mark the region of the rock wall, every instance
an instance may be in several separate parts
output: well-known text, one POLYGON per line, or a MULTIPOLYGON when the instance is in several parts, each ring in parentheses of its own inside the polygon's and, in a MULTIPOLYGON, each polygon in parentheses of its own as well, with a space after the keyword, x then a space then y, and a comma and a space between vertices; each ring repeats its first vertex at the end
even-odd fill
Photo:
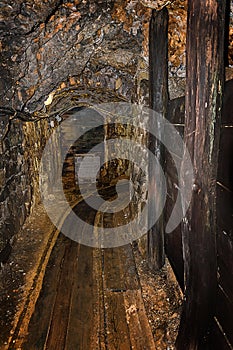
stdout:
POLYGON ((2 11, 0 19, 1 42, 0 47, 2 58, 0 65, 1 80, 0 85, 1 131, 1 156, 0 179, 1 191, 0 204, 1 208, 0 261, 4 262, 6 258, 5 249, 24 222, 32 207, 40 200, 38 190, 38 170, 42 151, 46 141, 61 115, 74 106, 84 103, 97 103, 114 100, 114 94, 126 101, 138 101, 147 77, 147 59, 143 50, 145 38, 143 32, 150 11, 139 2, 91 1, 27 1, 2 1, 2 11))
MULTIPOLYGON (((8 132, 0 142, 0 209, 1 213, 0 222, 0 262, 4 263, 7 259, 10 252, 10 248, 14 235, 20 228, 24 222, 32 207, 38 198, 38 174, 39 160, 47 133, 47 122, 43 120, 33 123, 23 123, 16 120, 11 123, 8 132)), ((6 131, 7 121, 2 115, 0 125, 1 125, 0 132, 6 131)))

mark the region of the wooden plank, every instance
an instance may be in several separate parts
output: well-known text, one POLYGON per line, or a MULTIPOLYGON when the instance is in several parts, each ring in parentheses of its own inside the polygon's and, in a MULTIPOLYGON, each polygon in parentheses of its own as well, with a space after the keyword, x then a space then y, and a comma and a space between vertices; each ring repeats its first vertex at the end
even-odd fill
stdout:
POLYGON ((124 295, 124 300, 126 311, 126 316, 129 329, 131 345, 132 349, 139 350, 156 350, 155 345, 151 329, 147 318, 145 309, 144 304, 140 290, 136 291, 127 291, 124 295))
POLYGON ((221 286, 226 294, 227 294, 230 300, 233 300, 233 243, 229 236, 228 236, 221 231, 219 231, 217 237, 217 243, 218 265, 218 281, 221 286))
POLYGON ((218 261, 218 281, 219 283, 230 300, 233 300, 233 271, 226 267, 220 259, 218 261))
POLYGON ((133 257, 132 248, 130 244, 128 245, 116 248, 106 249, 104 251, 104 274, 105 288, 110 291, 118 291, 135 290, 140 288, 138 280, 137 275, 135 264, 133 257))
POLYGON ((43 349, 46 337, 49 324, 54 307, 55 300, 58 286, 61 276, 61 270, 64 262, 64 258, 66 247, 71 243, 67 238, 60 234, 51 254, 47 267, 41 292, 38 300, 36 304, 34 313, 29 324, 28 336, 27 336, 23 345, 23 349, 28 350, 35 349, 33 350, 39 349, 37 350, 43 349))
POLYGON ((184 126, 181 124, 172 124, 174 125, 176 129, 179 133, 182 139, 184 136, 184 126))
POLYGON ((167 118, 168 119, 170 123, 178 125, 184 125, 185 117, 185 96, 184 96, 174 99, 168 101, 168 105, 167 118))
POLYGON ((168 69, 167 65, 168 51, 168 10, 164 7, 162 10, 158 11, 153 10, 150 22, 149 43, 149 74, 150 94, 150 107, 154 110, 160 113, 166 113, 167 109, 168 93, 168 69))
POLYGON ((215 320, 214 323, 211 333, 210 348, 212 350, 232 350, 232 348, 228 342, 222 330, 223 329, 220 329, 219 325, 217 322, 217 320, 215 320))
MULTIPOLYGON (((77 262, 80 246, 75 242, 69 240, 70 244, 65 254, 61 276, 58 287, 53 311, 51 318, 44 349, 55 349, 66 348, 66 341, 70 342, 72 348, 72 342, 83 341, 82 335, 78 338, 78 334, 74 335, 77 324, 78 322, 78 329, 80 328, 79 317, 82 313, 83 308, 80 308, 80 304, 85 304, 86 298, 91 297, 83 291, 83 281, 81 280, 81 286, 77 284, 78 271, 80 271, 85 285, 85 278, 93 278, 86 264, 82 257, 88 255, 86 251, 84 253, 82 248, 80 259, 80 266, 77 262), (82 274, 83 270, 88 272, 86 275, 82 274), (78 315, 74 316, 74 313, 78 310, 78 315)), ((84 214, 83 219, 90 224, 94 222, 95 216, 95 210, 86 211, 85 201, 81 201, 74 209, 79 215, 84 214)), ((81 230, 81 235, 85 235, 85 223, 77 229, 81 230)), ((67 220, 68 224, 72 225, 68 215, 67 220)), ((90 349, 89 345, 87 345, 86 349, 90 349)), ((88 288, 89 284, 85 287, 88 288)))
MULTIPOLYGON (((232 158, 233 150, 233 127, 231 128, 225 128, 225 127, 221 129, 220 145, 219 152, 218 178, 218 181, 221 183, 233 192, 233 156, 232 158)), ((232 98, 233 100, 233 95, 232 98)))
POLYGON ((229 47, 230 41, 229 28, 230 24, 231 8, 231 0, 226 0, 225 17, 225 24, 224 41, 224 63, 225 67, 228 67, 229 65, 229 47))
POLYGON ((217 224, 220 229, 226 233, 233 239, 233 193, 231 192, 227 189, 223 187, 219 184, 217 187, 217 224))
POLYGON ((135 290, 140 289, 140 286, 138 278, 134 259, 131 244, 129 244, 118 248, 120 249, 118 251, 119 256, 120 268, 120 273, 125 282, 125 286, 126 290, 135 290))
MULTIPOLYGON (((104 288, 110 291, 123 291, 135 289, 135 290, 140 288, 134 259, 131 244, 128 244, 123 246, 114 248, 104 249, 103 255, 104 271, 104 288)), ((124 226, 120 226, 125 223, 125 213, 130 215, 128 206, 125 209, 114 213, 111 217, 112 222, 108 222, 114 227, 118 227, 119 235, 121 230, 124 230, 124 226)), ((105 225, 106 215, 102 215, 103 225, 105 225)))
POLYGON ((223 330, 231 344, 233 345, 233 303, 227 296, 222 289, 220 285, 217 292, 216 311, 216 317, 221 325, 223 330))
POLYGON ((184 263, 183 259, 182 242, 181 226, 180 225, 170 234, 166 234, 165 237, 165 243, 166 253, 168 257, 170 263, 174 272, 178 282, 182 290, 184 290, 184 263))
MULTIPOLYGON (((81 245, 79 249, 78 259, 75 263, 75 268, 72 289, 72 294, 70 300, 69 315, 69 319, 67 327, 65 349, 81 349, 86 350, 93 349, 101 349, 100 331, 101 325, 100 327, 99 303, 102 306, 99 296, 99 285, 97 282, 96 278, 101 279, 103 274, 95 267, 99 266, 99 260, 101 260, 101 256, 97 254, 95 249, 82 245, 81 245), (93 255, 95 252, 95 263, 93 255), (94 273, 98 273, 97 277, 94 273)), ((91 210, 87 211, 83 201, 73 209, 77 215, 84 214, 83 220, 94 227, 94 225, 96 218, 96 210, 91 210)), ((80 229, 82 230, 81 237, 88 233, 88 226, 84 223, 80 229)))
POLYGON ((124 278, 121 275, 120 263, 119 254, 118 252, 119 248, 107 248, 109 249, 104 249, 104 282, 104 286, 107 290, 120 291, 124 291, 126 290, 126 286, 124 278))
MULTIPOLYGON (((153 338, 149 328, 148 321, 144 308, 142 300, 138 296, 141 292, 131 245, 129 244, 121 247, 109 249, 105 249, 103 253, 103 278, 105 314, 106 330, 106 347, 110 350, 121 349, 125 350, 132 349, 155 349, 147 344, 153 344, 153 338), (130 316, 131 311, 136 314, 130 316), (134 347, 136 343, 139 347, 134 347), (137 318, 137 324, 135 323, 137 318)), ((113 217, 114 224, 121 221, 117 212, 113 217)))
POLYGON ((124 305, 124 298, 122 292, 110 292, 106 291, 105 294, 106 321, 106 342, 108 350, 131 350, 130 337, 126 316, 126 311, 124 305))
MULTIPOLYGON (((165 248, 166 254, 168 258, 175 273, 177 279, 182 289, 183 289, 184 285, 184 265, 183 258, 182 241, 181 224, 171 233, 165 233, 165 248)), ((171 214, 174 209, 174 205, 177 199, 178 190, 177 188, 178 182, 178 178, 177 171, 173 162, 170 155, 165 151, 166 162, 165 166, 167 185, 167 198, 164 213, 164 219, 167 224, 171 214)))
MULTIPOLYGON (((94 219, 97 213, 97 210, 91 207, 83 200, 74 207, 73 210, 78 217, 84 222, 84 224, 81 229, 83 231, 85 224, 85 223, 89 223, 91 225, 94 221, 94 219)), ((94 202, 95 199, 95 196, 91 196, 88 198, 91 203, 92 197, 94 202)), ((70 220, 68 216, 66 220, 70 220)), ((72 225, 72 222, 69 224, 72 225)), ((80 232, 77 234, 80 235, 80 232)))
POLYGON ((233 272, 233 242, 230 236, 229 236, 225 233, 219 230, 217 237, 217 248, 218 258, 225 266, 228 269, 229 273, 233 272))
POLYGON ((225 82, 225 86, 223 104, 222 123, 224 125, 229 125, 227 126, 233 125, 233 97, 232 99, 233 93, 233 80, 228 80, 230 81, 225 82))
POLYGON ((44 349, 53 350, 58 350, 65 347, 66 333, 69 317, 69 310, 72 292, 72 288, 73 282, 75 275, 75 268, 79 245, 71 240, 70 243, 66 248, 63 265, 57 291, 54 307, 50 323, 48 330, 47 337, 45 344, 44 349))
MULTIPOLYGON (((165 174, 167 182, 167 192, 169 197, 173 203, 174 206, 177 197, 177 193, 178 189, 177 190, 178 183, 179 183, 177 170, 174 163, 171 158, 171 155, 168 154, 168 152, 165 152, 166 156, 166 161, 165 168, 166 174, 165 174)), ((169 217, 171 213, 170 211, 169 215, 169 217)), ((167 211, 167 207, 166 210, 164 211, 167 211)))
POLYGON ((105 316, 104 294, 103 285, 103 253, 101 249, 94 249, 93 254, 93 262, 94 280, 94 284, 96 284, 97 288, 98 304, 98 308, 96 312, 97 314, 97 320, 96 320, 98 328, 97 330, 98 332, 98 350, 106 350, 106 330, 105 325, 106 327, 105 316))
MULTIPOLYGON (((164 222, 166 223, 168 222, 172 212, 174 210, 174 206, 177 200, 178 190, 179 186, 178 173, 173 160, 177 155, 171 155, 166 149, 164 153, 165 155, 165 173, 167 189, 167 199, 165 204, 164 213, 164 222)), ((173 267, 175 268, 177 276, 182 288, 183 280, 183 261, 182 244, 181 225, 173 231, 173 232, 169 234, 165 233, 165 247, 166 253, 173 267), (177 269, 174 264, 177 262, 178 264, 177 269)), ((179 127, 175 126, 183 131, 184 128, 180 126, 179 127)), ((179 214, 177 211, 177 217, 179 214)))
POLYGON ((78 257, 78 266, 75 270, 75 277, 73 283, 72 295, 71 299, 69 320, 67 330, 65 349, 80 349, 85 350, 94 349, 92 350, 98 349, 98 300, 97 287, 94 282, 93 271, 93 248, 81 245, 78 257))
POLYGON ((191 350, 205 348, 210 325, 213 319, 216 291, 217 277, 215 236, 216 230, 216 184, 220 130, 222 89, 224 80, 224 35, 225 1, 211 0, 207 3, 200 0, 188 0, 187 50, 187 77, 185 127, 185 142, 188 148, 193 164, 195 186, 190 206, 183 221, 183 248, 185 272, 185 297, 179 332, 176 344, 177 350, 191 350))
MULTIPOLYGON (((167 64, 168 58, 168 10, 164 7, 160 12, 153 11, 150 22, 149 37, 149 82, 150 108, 159 113, 164 117, 166 117, 168 96, 168 68, 167 64)), ((161 216, 157 223, 150 228, 147 236, 148 242, 147 246, 148 262, 150 267, 156 270, 161 268, 165 264, 164 243, 164 232, 163 217, 161 216)), ((149 212, 148 221, 150 226, 150 222, 153 223, 153 213, 156 213, 157 206, 159 206, 159 196, 156 192, 156 181, 158 184, 158 175, 149 154, 149 161, 148 170, 149 174, 150 190, 148 196, 149 212)), ((149 136, 149 149, 156 154, 161 164, 163 164, 163 152, 161 144, 151 136, 149 136)), ((150 130, 159 130, 160 127, 153 118, 150 118, 149 125, 150 130)), ((161 129, 160 132, 164 132, 161 129)))

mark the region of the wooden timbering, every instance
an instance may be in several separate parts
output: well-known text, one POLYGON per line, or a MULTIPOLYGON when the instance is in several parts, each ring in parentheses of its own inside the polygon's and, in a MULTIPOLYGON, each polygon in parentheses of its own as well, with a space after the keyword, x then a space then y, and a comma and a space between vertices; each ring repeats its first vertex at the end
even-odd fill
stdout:
MULTIPOLYGON (((168 70, 167 66, 168 62, 168 12, 166 8, 163 8, 160 12, 153 11, 150 23, 149 50, 149 65, 150 69, 149 73, 150 95, 150 108, 159 113, 165 117, 166 115, 168 96, 168 70)), ((153 227, 148 231, 148 258, 149 266, 153 269, 160 269, 164 263, 164 237, 163 218, 161 217, 153 227)), ((148 218, 150 224, 153 220, 153 213, 155 213, 158 205, 159 195, 156 191, 156 171, 149 155, 149 180, 150 184, 149 199, 150 214, 148 218)), ((163 161, 163 153, 161 145, 157 139, 156 141, 153 137, 149 136, 149 149, 155 154, 162 165, 163 161)), ((160 127, 154 121, 152 117, 149 122, 150 131, 160 127)))
POLYGON ((206 1, 198 0, 188 0, 187 50, 187 65, 185 133, 184 137, 193 163, 195 183, 193 187, 193 194, 190 206, 183 221, 183 248, 185 275, 185 298, 179 333, 176 345, 177 350, 188 350, 205 349, 205 343, 214 314, 217 269, 216 268, 216 184, 220 127, 220 120, 224 74, 224 37, 225 1, 211 0, 206 1))

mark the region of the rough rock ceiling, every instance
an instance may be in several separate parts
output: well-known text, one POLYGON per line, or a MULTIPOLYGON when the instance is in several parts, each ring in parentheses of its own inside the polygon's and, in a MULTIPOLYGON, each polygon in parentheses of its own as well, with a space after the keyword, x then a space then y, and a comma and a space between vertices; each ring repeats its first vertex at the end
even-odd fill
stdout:
MULTIPOLYGON (((73 0, 0 0, 0 51, 1 55, 0 72, 1 77, 0 86, 2 104, 6 106, 10 103, 18 108, 31 111, 43 105, 45 98, 56 88, 66 88, 67 80, 72 87, 80 81, 85 82, 95 80, 95 84, 115 89, 121 85, 132 89, 132 77, 136 76, 139 71, 146 76, 148 65, 148 37, 149 21, 152 8, 159 9, 166 5, 169 11, 169 71, 172 76, 185 77, 185 47, 187 0, 164 1, 134 0, 91 0, 87 1, 73 0)), ((230 64, 233 64, 233 25, 231 17, 230 40, 230 64)))

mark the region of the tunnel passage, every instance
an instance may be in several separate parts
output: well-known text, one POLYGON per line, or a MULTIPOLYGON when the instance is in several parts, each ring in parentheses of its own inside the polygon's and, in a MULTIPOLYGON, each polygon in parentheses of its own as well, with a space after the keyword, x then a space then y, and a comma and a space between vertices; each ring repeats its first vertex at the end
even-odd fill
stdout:
MULTIPOLYGON (((88 100, 105 101, 108 94, 114 99, 115 92, 126 100, 149 105, 148 68, 148 33, 151 10, 155 4, 150 1, 90 2, 69 1, 26 2, 20 0, 13 3, 3 2, 1 20, 1 49, 2 59, 0 64, 1 80, 1 141, 0 186, 1 222, 0 259, 3 266, 1 272, 3 283, 1 291, 2 310, 6 318, 1 320, 4 330, 0 335, 15 334, 8 339, 13 348, 17 338, 26 327, 25 321, 30 318, 33 306, 42 283, 44 272, 57 237, 57 232, 53 230, 50 223, 42 219, 38 179, 39 167, 42 151, 53 130, 60 124, 62 113, 88 100), (37 229, 25 228, 24 223, 29 214, 37 212, 37 229), (26 262, 29 255, 32 259, 31 265, 26 262), (44 237, 49 227, 51 235, 44 237), (58 103, 58 108, 53 109, 54 103, 58 103), (34 280, 30 280, 30 276, 35 276, 34 280), (18 261, 20 253, 23 257, 18 261)), ((231 221, 231 211, 218 216, 217 248, 218 256, 210 255, 213 263, 205 281, 209 278, 211 283, 216 280, 216 312, 211 309, 209 313, 204 313, 204 321, 211 314, 214 321, 211 347, 231 349, 232 335, 232 323, 227 310, 232 308, 231 294, 232 288, 228 276, 228 268, 232 253, 231 221), (214 273, 214 265, 216 269, 216 275, 212 280, 209 275, 214 273)), ((185 57, 186 2, 182 1, 157 2, 154 10, 159 10, 166 5, 170 13, 169 28, 169 73, 170 97, 181 96, 184 91, 185 57)), ((167 252, 181 285, 188 282, 183 273, 183 268, 189 268, 188 259, 183 262, 183 256, 190 251, 195 260, 197 249, 184 250, 181 239, 187 231, 187 224, 184 232, 180 227, 172 238, 167 235, 166 242, 167 252)), ((223 173, 220 168, 217 189, 219 214, 223 207, 219 203, 229 203, 228 208, 231 208, 231 183, 229 183, 229 173, 223 173)), ((228 119, 221 127, 220 152, 222 159, 231 153, 231 123, 228 119)), ((190 304, 194 317, 191 321, 196 317, 194 305, 197 299, 193 292, 201 293, 201 288, 190 288, 186 298, 193 297, 194 303, 190 304)), ((198 268, 198 278, 188 280, 198 284, 206 270, 199 265, 200 258, 192 269, 198 268)), ((55 139, 51 150, 55 156, 47 167, 52 169, 58 155, 56 151, 60 144, 55 139)), ((183 337, 180 342, 188 342, 190 331, 186 326, 189 322, 183 322, 183 337)), ((210 298, 203 298, 212 301, 215 293, 207 282, 206 292, 210 298)), ((180 116, 173 121, 182 133, 184 126, 180 116)), ((146 243, 142 239, 139 243, 139 251, 145 255, 146 243)), ((199 173, 202 173, 201 156, 195 158, 199 166, 199 173)), ((68 195, 70 203, 74 205, 75 196, 72 192, 68 195)), ((170 207, 176 198, 177 188, 170 198, 170 207)), ((200 194, 199 183, 194 186, 195 196, 200 194)), ((154 330, 156 337, 160 337, 160 327, 154 330)), ((209 35, 203 35, 200 41, 204 44, 209 35)), ((207 200, 215 189, 205 192, 207 200)), ((199 335, 194 334, 195 341, 202 341, 199 335)), ((219 93, 223 84, 215 84, 219 93)), ((198 11, 205 5, 197 2, 198 11)), ((214 197, 209 202, 212 207, 216 201, 214 197)), ((228 61, 231 63, 231 41, 228 61)), ((226 168, 231 169, 231 163, 225 162, 226 168)), ((114 292, 127 289, 116 287, 114 292)), ((198 240, 202 231, 196 230, 198 240)), ((190 332, 196 333, 196 327, 192 327, 190 332)), ((169 174, 172 185, 174 174, 169 174)), ((195 209, 190 218, 190 222, 195 216, 195 209)), ((221 27, 214 37, 218 39, 221 27)), ((218 128, 206 129, 219 132, 218 128)), ((210 246, 207 243, 204 256, 210 246)), ((212 1, 217 6, 221 6, 219 2, 212 1)), ((196 220, 201 226, 203 220, 196 220)), ((208 167, 213 165, 205 160, 208 167)), ((211 185, 207 180, 206 189, 211 185)), ((82 257, 87 252, 81 250, 82 257)), ((207 336, 211 332, 208 325, 207 336)), ((202 106, 207 109, 205 100, 202 106)), ((229 11, 231 2, 227 1, 229 11)), ((197 55, 190 55, 191 60, 197 55)), ((209 214, 208 210, 200 212, 209 214)), ((194 30, 189 33, 200 33, 194 30)), ((191 88, 197 87, 195 82, 191 88)), ((193 121, 197 117, 194 112, 193 121)), ((65 255, 69 255, 69 247, 65 255)), ((194 326, 200 324, 194 321, 194 326)), ((201 180, 206 178, 204 173, 201 180)), ((152 319, 157 318, 154 313, 152 319)), ((165 166, 169 166, 169 160, 165 166)))
MULTIPOLYGON (((39 348, 77 348, 88 349, 97 347, 122 348, 129 349, 133 346, 137 348, 144 347, 151 349, 174 343, 179 322, 179 316, 181 299, 179 289, 172 276, 172 270, 167 267, 156 276, 151 275, 136 243, 134 247, 129 244, 119 248, 95 249, 79 244, 65 237, 61 234, 52 232, 48 240, 47 249, 51 249, 47 263, 43 254, 39 263, 46 268, 44 272, 37 271, 34 286, 27 291, 28 294, 12 334, 8 340, 8 347, 20 346, 24 349, 39 348), (39 287, 34 305, 33 302, 33 293, 39 287), (39 289, 40 272, 44 276, 39 289), (28 330, 28 335, 24 333, 25 326, 28 330)), ((75 228, 81 236, 87 234, 85 223, 92 224, 94 229, 119 225, 124 231, 125 217, 129 214, 127 209, 114 215, 104 215, 99 211, 91 211, 79 195, 79 191, 75 177, 74 160, 76 152, 79 156, 85 154, 98 142, 102 141, 104 132, 92 127, 91 132, 73 143, 68 152, 63 167, 63 189, 74 211, 78 215, 84 214, 84 224, 75 228), (94 140, 92 132, 98 134, 99 139, 94 140)), ((129 162, 125 163, 127 167, 123 169, 121 163, 120 172, 108 162, 104 164, 106 172, 103 178, 103 189, 100 175, 99 181, 103 196, 111 196, 118 174, 122 181, 123 171, 128 170, 129 162)), ((67 140, 64 136, 61 127, 60 140, 53 136, 50 146, 52 151, 51 165, 47 158, 45 164, 48 176, 50 176, 52 166, 56 168, 55 158, 60 159, 59 148, 63 148, 67 140), (57 146, 55 153, 53 144, 57 146)), ((118 131, 119 123, 114 126, 110 124, 108 137, 127 134, 127 129, 122 133, 122 125, 118 131)), ((71 115, 81 108, 72 108, 60 116, 64 120, 68 120, 71 115)), ((73 95, 62 94, 67 104, 72 101, 73 95)), ((6 339, 8 329, 6 327, 1 339, 6 339)), ((87 191, 91 195, 92 189, 87 182, 87 191)), ((54 191, 48 186, 49 196, 53 195, 54 191)), ((57 110, 56 96, 54 96, 54 105, 57 110)), ((64 106, 65 102, 61 100, 59 105, 64 106)), ((57 211, 59 203, 54 203, 57 211)), ((138 172, 135 177, 140 180, 138 172)), ((27 256, 24 263, 28 264, 27 256)), ((72 135, 73 128, 69 126, 72 135)), ((42 215, 39 221, 44 221, 42 215)), ((72 143, 68 138, 68 145, 72 143)), ((35 227, 39 224, 36 220, 35 227)), ((30 227, 32 234, 34 229, 30 227)), ((86 100, 87 105, 91 102, 86 100)), ((39 254, 34 251, 33 255, 39 254)), ((24 265, 23 271, 27 270, 24 265)), ((47 180, 52 182, 53 178, 47 180)))

